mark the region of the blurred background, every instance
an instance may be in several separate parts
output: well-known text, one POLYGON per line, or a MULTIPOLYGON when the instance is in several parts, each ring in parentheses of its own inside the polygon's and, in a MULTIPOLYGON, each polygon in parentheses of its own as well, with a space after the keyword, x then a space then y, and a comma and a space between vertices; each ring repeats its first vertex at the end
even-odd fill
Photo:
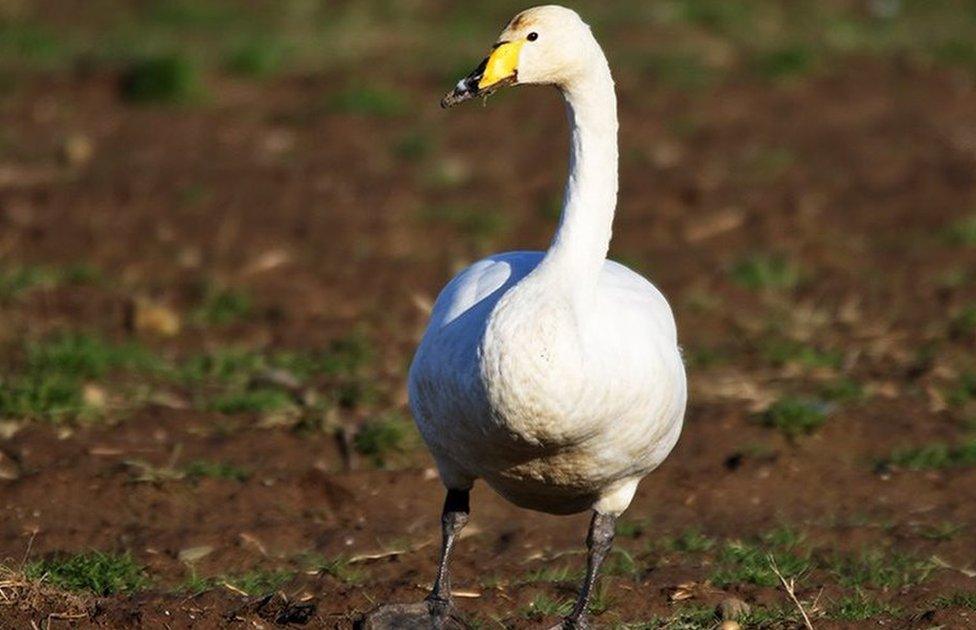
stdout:
MULTIPOLYGON (((546 248, 558 218, 567 157, 566 115, 554 89, 521 88, 445 113, 439 97, 477 64, 507 21, 526 4, 514 2, 262 0, 0 0, 0 558, 0 625, 22 627, 57 614, 58 623, 214 627, 228 620, 343 627, 378 602, 419 600, 432 575, 442 490, 406 409, 405 372, 437 292, 455 272, 492 251, 546 248)), ((772 567, 795 579, 798 599, 819 627, 857 627, 876 622, 967 627, 976 611, 976 194, 976 3, 971 0, 625 0, 571 3, 593 27, 611 60, 621 104, 621 190, 611 256, 650 277, 672 301, 689 370, 692 396, 684 436, 668 462, 646 480, 624 523, 596 610, 607 627, 709 628, 716 603, 747 602, 746 627, 795 627, 802 619, 772 567)), ((462 607, 483 627, 541 627, 567 609, 581 568, 585 517, 558 518, 519 511, 481 488, 455 566, 462 607)))

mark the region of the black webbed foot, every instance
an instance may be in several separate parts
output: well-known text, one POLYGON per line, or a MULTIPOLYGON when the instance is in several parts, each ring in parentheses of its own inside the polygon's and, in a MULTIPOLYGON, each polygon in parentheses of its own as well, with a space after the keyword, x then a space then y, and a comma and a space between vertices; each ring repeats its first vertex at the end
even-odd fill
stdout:
POLYGON ((465 630, 470 627, 458 613, 450 602, 428 600, 422 602, 409 604, 392 604, 380 606, 363 616, 355 625, 356 630, 465 630))

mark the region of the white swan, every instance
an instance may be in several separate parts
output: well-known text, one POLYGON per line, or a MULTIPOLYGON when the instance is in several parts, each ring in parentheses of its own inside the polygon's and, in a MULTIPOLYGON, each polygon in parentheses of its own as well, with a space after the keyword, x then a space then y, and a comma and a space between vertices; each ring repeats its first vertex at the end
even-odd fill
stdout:
POLYGON ((576 606, 563 627, 584 628, 586 608, 599 565, 611 547, 615 518, 629 506, 639 481, 665 459, 679 438, 686 402, 686 383, 673 317, 667 301, 651 283, 624 266, 606 259, 617 195, 617 116, 614 86, 607 60, 587 25, 571 9, 545 5, 520 12, 503 31, 488 58, 443 99, 446 107, 512 83, 556 85, 566 100, 572 134, 569 176, 560 224, 548 252, 507 252, 479 261, 456 276, 438 296, 427 331, 411 366, 409 381, 410 402, 419 430, 434 456, 448 493, 443 516, 444 541, 441 565, 428 605, 432 618, 443 624, 451 608, 447 561, 456 534, 468 519, 468 491, 479 477, 517 506, 557 514, 594 510, 590 531, 588 570, 576 606))

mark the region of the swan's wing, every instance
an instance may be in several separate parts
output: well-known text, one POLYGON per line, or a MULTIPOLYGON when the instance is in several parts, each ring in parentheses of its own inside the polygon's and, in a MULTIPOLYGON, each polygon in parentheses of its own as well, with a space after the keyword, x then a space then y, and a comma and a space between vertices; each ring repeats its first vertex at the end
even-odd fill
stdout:
POLYGON ((615 430, 605 446, 612 457, 625 452, 631 458, 630 467, 635 477, 643 476, 662 462, 676 443, 681 427, 687 400, 687 385, 684 367, 677 339, 675 320, 667 300, 654 285, 637 273, 618 263, 608 260, 602 270, 599 287, 605 330, 601 339, 613 360, 608 370, 615 382, 615 393, 607 398, 621 405, 616 409, 609 409, 607 417, 613 419, 615 430))
POLYGON ((472 380, 477 372, 477 346, 486 321, 496 303, 506 291, 533 270, 542 258, 541 252, 513 252, 491 256, 475 263, 462 271, 446 285, 436 300, 426 332, 412 363, 408 381, 410 406, 420 432, 433 453, 443 480, 450 487, 468 487, 475 476, 468 469, 463 449, 466 432, 477 432, 477 423, 486 404, 479 398, 481 390, 472 380))
POLYGON ((632 315, 646 324, 651 326, 657 334, 664 335, 667 340, 676 344, 677 338, 675 321, 669 304, 661 292, 647 279, 623 265, 611 260, 606 260, 600 278, 600 287, 612 304, 627 311, 632 315))
POLYGON ((542 252, 519 251, 494 255, 476 262, 462 271, 450 281, 440 293, 434 305, 428 329, 437 330, 446 326, 468 311, 490 297, 498 298, 501 294, 500 289, 511 286, 519 281, 534 269, 542 258, 542 252))

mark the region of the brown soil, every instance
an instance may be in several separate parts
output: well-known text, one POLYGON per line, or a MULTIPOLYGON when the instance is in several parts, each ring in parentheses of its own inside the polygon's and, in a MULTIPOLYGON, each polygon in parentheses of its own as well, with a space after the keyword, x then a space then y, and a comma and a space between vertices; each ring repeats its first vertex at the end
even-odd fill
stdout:
MULTIPOLYGON (((751 540, 781 523, 802 531, 817 555, 880 548, 969 569, 976 549, 976 468, 880 472, 874 463, 901 445, 962 439, 964 412, 939 404, 939 393, 972 348, 973 339, 949 341, 923 362, 917 350, 944 336, 949 315, 976 298, 975 282, 941 288, 936 280, 951 271, 976 272, 976 250, 944 244, 942 231, 976 201, 976 89, 952 75, 865 63, 833 76, 784 85, 730 84, 693 97, 621 78, 624 172, 613 254, 645 271, 671 299, 688 354, 712 348, 733 358, 707 367, 691 366, 692 395, 683 436, 670 459, 644 482, 626 518, 644 526, 616 543, 637 559, 637 573, 607 578, 611 608, 597 620, 607 624, 673 614, 679 584, 708 606, 732 594, 761 605, 790 605, 782 589, 744 584, 723 589, 707 585, 713 557, 665 550, 654 543, 694 528, 712 537, 751 540), (780 391, 812 391, 820 373, 770 367, 756 348, 769 321, 779 318, 819 345, 844 351, 844 372, 871 393, 863 402, 842 405, 815 434, 790 441, 756 422, 756 412, 780 391), (792 253, 809 276, 795 291, 758 293, 729 280, 729 266, 754 250, 792 253), (959 530, 946 541, 919 532, 947 522, 959 530), (730 227, 701 235, 701 225, 732 216, 730 227)), ((341 77, 214 85, 215 102, 199 107, 133 107, 118 101, 113 77, 38 80, 0 106, 0 125, 8 139, 0 201, 0 253, 5 259, 51 265, 88 261, 118 283, 35 291, 0 311, 4 343, 69 327, 126 337, 126 306, 134 293, 151 294, 179 309, 189 308, 193 283, 207 275, 247 289, 258 303, 255 316, 216 330, 189 329, 174 340, 145 340, 161 352, 177 356, 225 343, 274 348, 320 348, 357 326, 366 326, 380 351, 377 375, 392 406, 403 405, 404 368, 425 316, 415 304, 431 298, 459 264, 489 250, 544 247, 553 221, 539 211, 560 189, 565 157, 564 120, 555 94, 534 90, 445 114, 435 107, 444 86, 421 77, 406 88, 414 110, 402 117, 376 118, 322 111, 315 104, 341 77), (507 230, 487 242, 422 217, 426 207, 467 204, 506 217, 507 230), (65 136, 83 133, 95 149, 91 162, 67 168, 56 161, 65 136), (393 148, 411 128, 440 138, 422 161, 398 157, 393 148), (459 187, 429 185, 430 172, 444 162, 468 174, 459 187), (283 264, 261 268, 269 253, 281 253, 283 264)), ((0 610, 2 627, 198 628, 259 627, 302 621, 312 627, 343 627, 377 603, 419 600, 432 576, 442 489, 420 449, 387 471, 363 462, 348 471, 332 433, 261 425, 261 418, 150 405, 125 412, 117 423, 72 426, 30 422, 0 444, 21 474, 1 483, 0 553, 15 569, 29 549, 31 558, 87 549, 130 550, 151 574, 155 587, 141 594, 72 601, 45 593, 16 597, 0 610), (214 550, 195 565, 200 575, 230 575, 258 567, 299 571, 270 601, 218 586, 197 596, 172 591, 188 574, 179 551, 205 544, 214 550), (251 479, 135 482, 131 460, 165 466, 176 453, 182 461, 203 458, 247 465, 251 479), (360 585, 303 570, 300 556, 345 557, 402 550, 355 564, 366 575, 360 585)), ((511 627, 544 627, 556 619, 526 620, 518 614, 540 592, 554 599, 571 597, 574 584, 515 584, 517 576, 551 565, 579 566, 582 545, 587 516, 555 517, 521 511, 480 486, 473 495, 473 522, 455 557, 455 588, 478 596, 459 600, 464 612, 511 627)), ((956 569, 938 568, 919 586, 870 592, 903 612, 878 617, 896 627, 972 627, 975 612, 932 605, 937 596, 976 590, 975 579, 956 569)), ((800 599, 830 601, 850 593, 827 572, 815 571, 797 582, 800 599)), ((354 427, 370 410, 343 410, 339 421, 354 427)), ((865 623, 822 620, 817 627, 859 627, 865 623)))

